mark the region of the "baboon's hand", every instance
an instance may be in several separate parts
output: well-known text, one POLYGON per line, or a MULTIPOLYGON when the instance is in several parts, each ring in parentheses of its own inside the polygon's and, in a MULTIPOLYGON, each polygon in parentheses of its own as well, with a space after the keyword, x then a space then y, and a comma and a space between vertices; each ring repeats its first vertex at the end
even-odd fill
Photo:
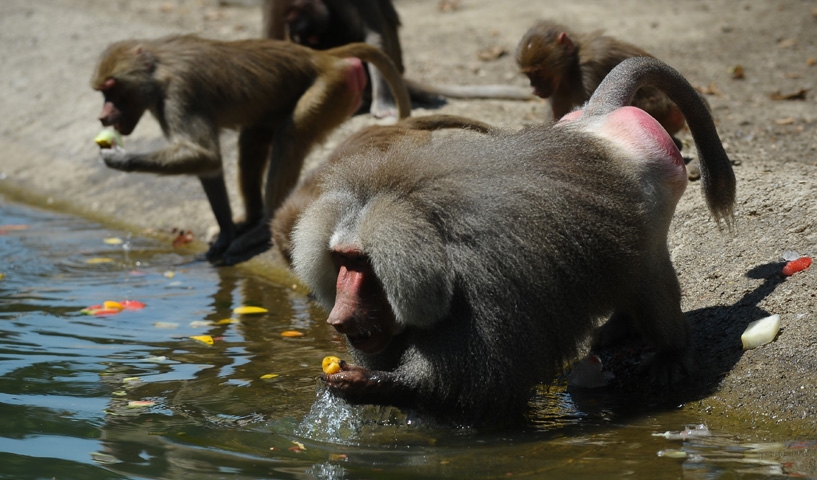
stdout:
POLYGON ((131 171, 132 169, 129 161, 131 156, 128 153, 123 147, 115 146, 112 148, 105 148, 100 150, 100 159, 110 168, 122 171, 131 171))

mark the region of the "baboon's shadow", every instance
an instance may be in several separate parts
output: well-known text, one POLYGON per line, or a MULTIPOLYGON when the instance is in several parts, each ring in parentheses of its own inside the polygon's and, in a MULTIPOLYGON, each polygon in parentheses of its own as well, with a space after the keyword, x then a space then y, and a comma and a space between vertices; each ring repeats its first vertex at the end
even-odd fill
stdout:
POLYGON ((732 370, 743 355, 741 335, 749 323, 771 314, 759 306, 760 302, 775 290, 786 278, 780 273, 784 263, 776 262, 760 265, 747 272, 746 277, 765 280, 732 305, 708 307, 685 312, 691 326, 695 355, 695 369, 686 380, 675 386, 669 387, 656 384, 641 367, 651 351, 640 342, 617 345, 598 352, 607 370, 611 371, 616 377, 603 392, 580 390, 570 390, 581 409, 589 398, 594 408, 604 408, 621 414, 636 413, 642 414, 648 411, 676 408, 680 404, 699 400, 715 393, 722 378, 732 370))

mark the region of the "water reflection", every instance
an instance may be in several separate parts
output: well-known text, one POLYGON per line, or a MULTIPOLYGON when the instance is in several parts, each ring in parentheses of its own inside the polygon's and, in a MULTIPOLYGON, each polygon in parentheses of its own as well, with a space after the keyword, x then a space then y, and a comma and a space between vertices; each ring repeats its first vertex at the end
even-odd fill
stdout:
POLYGON ((78 219, 0 202, 0 348, 0 477, 5 478, 393 478, 493 478, 505 476, 591 478, 627 477, 644 478, 773 478, 799 474, 817 476, 814 439, 768 443, 751 432, 715 432, 681 439, 653 436, 702 422, 673 410, 648 413, 625 399, 605 398, 597 392, 568 391, 564 383, 541 387, 534 398, 530 425, 511 431, 489 432, 440 427, 391 408, 351 408, 317 388, 321 359, 328 354, 344 355, 345 347, 304 295, 293 288, 249 276, 237 268, 213 268, 203 263, 188 263, 192 255, 149 238, 133 237, 78 219), (102 301, 132 299, 147 303, 146 309, 107 316, 84 316, 79 310, 102 301), (266 314, 237 316, 231 311, 239 305, 260 305, 270 310, 266 314), (214 338, 212 346, 190 338, 201 334, 214 338), (299 330, 303 337, 281 337, 285 330, 299 330), (121 244, 104 243, 109 236, 123 239, 121 244))

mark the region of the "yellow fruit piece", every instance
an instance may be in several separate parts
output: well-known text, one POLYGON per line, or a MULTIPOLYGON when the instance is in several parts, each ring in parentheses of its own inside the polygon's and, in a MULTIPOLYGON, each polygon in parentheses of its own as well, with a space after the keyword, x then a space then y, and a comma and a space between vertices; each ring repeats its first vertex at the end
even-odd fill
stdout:
POLYGON ((226 325, 234 323, 238 323, 238 320, 230 318, 226 319, 224 319, 214 322, 215 325, 226 325))
POLYGON ((269 373, 271 374, 265 374, 260 377, 262 379, 270 379, 275 378, 279 376, 279 374, 269 373))
POLYGON ((111 148, 115 146, 123 146, 122 138, 118 131, 112 128, 108 127, 101 130, 94 139, 95 143, 96 143, 102 148, 111 148))
POLYGON ((304 336, 304 333, 298 331, 292 330, 287 330, 289 331, 285 331, 281 332, 281 336, 286 337, 300 337, 304 336))
POLYGON ((104 301, 102 306, 106 309, 113 309, 118 310, 120 311, 124 309, 124 307, 121 303, 114 301, 104 301))
POLYGON ((329 375, 336 373, 341 370, 340 364, 341 360, 338 356, 326 356, 322 361, 322 368, 323 372, 329 375))
POLYGON ((116 237, 110 237, 103 239, 103 243, 110 245, 119 245, 123 243, 123 239, 116 237))
POLYGON ((261 307, 251 306, 241 306, 234 309, 234 313, 239 314, 253 314, 266 313, 269 311, 266 309, 261 307))
POLYGON ((88 264, 93 264, 110 263, 114 262, 114 259, 106 257, 95 257, 86 260, 87 265, 88 264))
POLYGON ((198 335, 196 336, 191 336, 190 338, 208 345, 212 345, 214 344, 214 340, 212 336, 208 335, 198 335))

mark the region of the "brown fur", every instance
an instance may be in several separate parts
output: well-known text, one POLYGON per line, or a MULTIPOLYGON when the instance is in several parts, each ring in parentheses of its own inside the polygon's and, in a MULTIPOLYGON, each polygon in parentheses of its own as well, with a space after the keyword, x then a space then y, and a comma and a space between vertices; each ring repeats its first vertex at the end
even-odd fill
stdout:
MULTIPOLYGON (((653 57, 649 53, 636 46, 605 35, 598 31, 584 34, 573 33, 563 26, 550 21, 543 21, 530 28, 518 45, 516 56, 521 72, 528 76, 537 95, 548 99, 555 121, 585 103, 610 71, 624 59, 640 56, 653 57)), ((677 106, 664 94, 652 87, 645 87, 635 94, 632 104, 650 113, 672 136, 685 126, 684 118, 677 106)))
POLYGON ((165 149, 143 154, 132 154, 121 149, 103 149, 100 155, 109 167, 122 170, 170 174, 190 174, 199 176, 221 230, 218 238, 207 253, 208 260, 232 264, 269 248, 268 219, 296 182, 305 156, 356 109, 360 102, 360 66, 348 58, 356 58, 377 65, 398 99, 399 116, 406 117, 410 112, 410 101, 400 74, 383 52, 366 44, 357 43, 321 52, 287 42, 258 39, 225 42, 190 36, 172 36, 153 40, 128 40, 112 44, 103 53, 91 82, 92 87, 104 93, 105 103, 100 119, 104 125, 114 125, 124 134, 130 134, 145 110, 149 110, 160 124, 171 145, 165 149), (244 225, 234 225, 224 184, 218 133, 221 128, 239 128, 239 181, 246 212, 244 225))
MULTIPOLYGON (((264 8, 264 34, 270 38, 283 39, 288 38, 292 41, 318 49, 326 49, 352 42, 365 42, 382 49, 403 74, 403 58, 398 32, 400 25, 399 16, 391 0, 266 0, 264 8)), ((529 92, 509 85, 429 85, 408 79, 404 79, 413 101, 425 104, 435 104, 441 101, 440 96, 452 98, 485 98, 527 100, 534 98, 529 92)), ((377 116, 388 114, 388 107, 394 103, 385 88, 380 87, 377 71, 369 69, 372 79, 372 97, 371 112, 377 116)))

